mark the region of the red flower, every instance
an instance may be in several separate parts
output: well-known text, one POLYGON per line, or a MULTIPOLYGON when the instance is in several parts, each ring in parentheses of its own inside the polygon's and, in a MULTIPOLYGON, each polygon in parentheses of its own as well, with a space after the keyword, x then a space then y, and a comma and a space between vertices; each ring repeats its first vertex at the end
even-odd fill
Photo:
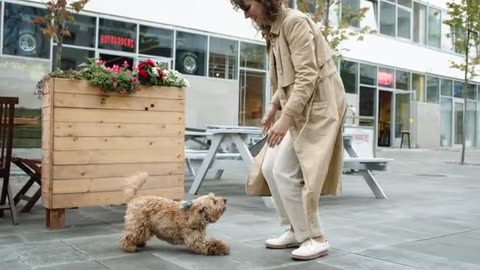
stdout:
POLYGON ((143 78, 147 78, 148 76, 148 72, 144 71, 146 70, 140 69, 138 71, 138 75, 143 78))

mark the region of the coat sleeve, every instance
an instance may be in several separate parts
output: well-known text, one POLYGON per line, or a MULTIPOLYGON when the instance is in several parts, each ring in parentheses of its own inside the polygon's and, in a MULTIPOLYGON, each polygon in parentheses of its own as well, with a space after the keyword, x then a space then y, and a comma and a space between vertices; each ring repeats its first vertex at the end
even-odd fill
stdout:
POLYGON ((281 104, 279 95, 279 91, 277 90, 276 90, 271 99, 271 103, 275 105, 278 109, 281 109, 281 104))
POLYGON ((283 110, 286 115, 296 118, 301 115, 302 112, 313 92, 317 78, 318 70, 316 60, 314 35, 309 24, 305 18, 295 17, 286 21, 284 31, 288 44, 294 69, 295 75, 293 90, 283 110))

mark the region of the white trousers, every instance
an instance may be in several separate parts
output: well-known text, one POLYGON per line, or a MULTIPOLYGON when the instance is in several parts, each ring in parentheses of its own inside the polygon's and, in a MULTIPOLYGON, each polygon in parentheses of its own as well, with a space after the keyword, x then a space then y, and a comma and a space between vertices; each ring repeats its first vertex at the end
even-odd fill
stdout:
POLYGON ((316 224, 308 224, 307 219, 306 210, 303 206, 302 193, 304 186, 304 182, 299 161, 294 149, 292 139, 288 131, 280 145, 267 149, 262 166, 262 172, 269 186, 276 209, 280 219, 281 225, 292 225, 295 232, 296 241, 302 242, 307 239, 317 237, 323 235, 318 218, 318 213, 315 213, 317 220, 316 224))

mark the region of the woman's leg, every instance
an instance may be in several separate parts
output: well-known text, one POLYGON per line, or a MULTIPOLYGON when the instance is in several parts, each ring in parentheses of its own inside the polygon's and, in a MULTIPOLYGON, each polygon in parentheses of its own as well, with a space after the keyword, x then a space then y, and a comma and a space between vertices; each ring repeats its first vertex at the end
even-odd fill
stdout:
POLYGON ((264 160, 262 166, 262 172, 266 180, 268 185, 271 192, 273 201, 277 210, 277 214, 279 215, 281 225, 286 225, 290 224, 288 216, 280 196, 276 183, 274 179, 273 169, 278 153, 279 145, 273 148, 269 147, 268 148, 265 154, 264 160))
MULTIPOLYGON (((302 198, 302 190, 304 186, 304 182, 300 165, 297 155, 295 151, 290 133, 288 131, 280 145, 278 150, 273 168, 273 179, 274 179, 283 205, 295 232, 295 236, 298 242, 302 242, 308 239, 313 238, 322 237, 322 231, 318 220, 312 224, 308 224, 305 207, 302 198)), ((315 217, 319 214, 315 213, 315 217)))

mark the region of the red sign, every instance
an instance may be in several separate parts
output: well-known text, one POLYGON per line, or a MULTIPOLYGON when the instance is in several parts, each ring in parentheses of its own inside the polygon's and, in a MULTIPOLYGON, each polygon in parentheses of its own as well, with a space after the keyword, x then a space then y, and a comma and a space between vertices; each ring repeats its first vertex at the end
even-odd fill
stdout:
POLYGON ((393 74, 385 72, 379 72, 378 75, 378 84, 381 85, 389 86, 393 85, 393 74))
POLYGON ((134 49, 135 45, 135 41, 133 39, 129 38, 119 37, 121 36, 107 35, 104 34, 100 35, 100 44, 104 45, 109 44, 118 45, 134 49))

